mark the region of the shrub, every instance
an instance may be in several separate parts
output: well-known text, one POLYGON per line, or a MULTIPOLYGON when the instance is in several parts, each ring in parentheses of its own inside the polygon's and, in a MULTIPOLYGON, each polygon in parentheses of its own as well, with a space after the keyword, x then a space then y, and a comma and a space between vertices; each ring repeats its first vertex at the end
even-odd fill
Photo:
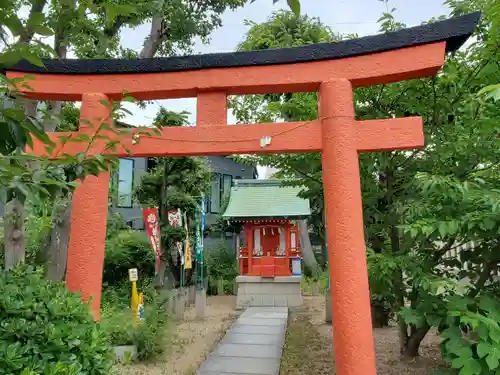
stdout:
POLYGON ((114 346, 127 345, 131 345, 135 344, 133 338, 133 319, 131 311, 128 309, 121 309, 115 306, 116 307, 108 307, 104 309, 101 314, 101 320, 103 329, 105 330, 109 340, 110 345, 114 346))
POLYGON ((138 358, 140 360, 150 360, 160 355, 164 352, 166 339, 168 337, 166 332, 168 320, 164 309, 157 305, 146 305, 144 321, 140 322, 134 331, 133 336, 133 343, 137 346, 138 358))
POLYGON ((133 230, 126 230, 118 232, 111 238, 106 241, 105 258, 103 281, 111 285, 122 284, 128 280, 128 270, 131 268, 137 268, 139 272, 140 277, 145 276, 154 275, 155 259, 146 233, 133 230))
POLYGON ((221 240, 209 249, 207 260, 208 272, 211 278, 216 279, 233 280, 238 274, 236 257, 235 252, 225 241, 221 240))
POLYGON ((63 284, 45 280, 41 271, 27 266, 21 266, 10 271, 0 270, 0 368, 3 373, 15 375, 37 375, 44 374, 57 375, 80 374, 105 375, 110 374, 113 358, 108 343, 108 339, 99 324, 94 321, 89 306, 81 302, 78 295, 68 291, 63 284))
POLYGON ((145 294, 145 313, 144 320, 135 326, 133 314, 130 309, 121 307, 116 305, 109 305, 103 310, 102 319, 102 324, 108 335, 111 345, 115 346, 122 345, 136 345, 139 360, 148 360, 153 359, 164 352, 168 318, 162 304, 153 288, 148 288, 145 294))

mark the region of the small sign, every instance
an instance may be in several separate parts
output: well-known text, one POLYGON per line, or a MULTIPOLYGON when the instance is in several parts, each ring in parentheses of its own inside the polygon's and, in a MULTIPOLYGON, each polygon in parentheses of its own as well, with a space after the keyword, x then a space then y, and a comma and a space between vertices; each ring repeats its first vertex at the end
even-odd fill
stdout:
POLYGON ((138 279, 138 270, 135 268, 131 269, 129 269, 129 279, 131 282, 139 280, 138 279))

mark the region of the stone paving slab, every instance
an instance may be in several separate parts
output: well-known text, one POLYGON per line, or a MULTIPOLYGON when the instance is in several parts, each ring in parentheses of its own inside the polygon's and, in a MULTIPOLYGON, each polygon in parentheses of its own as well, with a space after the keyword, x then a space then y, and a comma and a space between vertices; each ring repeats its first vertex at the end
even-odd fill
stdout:
POLYGON ((247 314, 246 312, 241 315, 242 318, 255 319, 277 319, 281 320, 283 319, 287 319, 288 314, 285 312, 286 313, 280 312, 273 312, 268 311, 264 312, 254 312, 256 313, 251 312, 247 314))
POLYGON ((221 343, 241 344, 252 345, 275 345, 279 344, 283 341, 282 337, 278 335, 258 334, 244 334, 228 332, 225 336, 221 341, 221 343))
POLYGON ((285 326, 254 326, 235 324, 231 330, 233 333, 248 334, 252 334, 273 335, 279 335, 285 328, 285 326))
POLYGON ((226 344, 220 343, 216 349, 212 354, 222 357, 234 357, 257 358, 272 358, 281 359, 281 350, 279 346, 273 345, 253 345, 255 344, 243 345, 245 344, 234 345, 230 343, 226 344))
POLYGON ((288 317, 288 309, 284 307, 250 307, 242 314, 200 368, 195 375, 279 375, 279 371, 288 317))
POLYGON ((275 319, 269 318, 265 319, 261 318, 246 317, 242 317, 238 319, 238 324, 250 325, 250 326, 254 325, 260 326, 264 325, 273 326, 281 326, 285 324, 286 324, 287 319, 275 319))

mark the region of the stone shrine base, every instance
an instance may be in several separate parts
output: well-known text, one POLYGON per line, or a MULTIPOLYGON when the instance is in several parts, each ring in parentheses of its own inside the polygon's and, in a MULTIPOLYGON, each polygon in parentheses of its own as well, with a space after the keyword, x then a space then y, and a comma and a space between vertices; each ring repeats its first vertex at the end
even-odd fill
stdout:
POLYGON ((301 280, 301 276, 280 276, 272 278, 265 278, 258 276, 238 276, 236 279, 237 287, 237 309, 244 309, 251 306, 256 307, 272 306, 279 307, 296 307, 302 305, 301 280))

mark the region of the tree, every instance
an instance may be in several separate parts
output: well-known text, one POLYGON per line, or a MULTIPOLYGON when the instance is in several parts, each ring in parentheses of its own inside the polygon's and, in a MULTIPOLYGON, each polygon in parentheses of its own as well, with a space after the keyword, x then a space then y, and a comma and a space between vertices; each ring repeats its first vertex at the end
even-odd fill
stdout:
MULTIPOLYGON (((486 85, 496 82, 497 78, 494 72, 499 56, 497 46, 499 39, 496 3, 491 1, 449 1, 453 16, 479 9, 486 11, 476 35, 477 42, 447 59, 442 73, 435 78, 404 82, 392 85, 357 90, 358 116, 362 119, 418 115, 423 117, 426 134, 426 148, 412 152, 399 152, 368 154, 362 155, 361 164, 365 215, 371 218, 367 226, 367 242, 377 256, 370 257, 374 271, 372 279, 386 280, 382 284, 389 292, 394 311, 399 312, 401 351, 404 356, 417 356, 420 343, 431 326, 439 324, 438 315, 443 319, 447 314, 446 306, 440 305, 436 312, 429 308, 443 295, 436 295, 435 285, 467 276, 471 282, 468 293, 476 293, 491 281, 491 253, 496 249, 495 238, 500 223, 494 213, 499 209, 493 204, 497 194, 493 188, 499 184, 498 164, 500 160, 500 151, 495 141, 495 127, 500 114, 497 106, 477 96, 477 92, 486 85), (462 251, 461 256, 450 259, 445 255, 462 245, 474 243, 474 250, 462 251), (428 318, 416 325, 415 310, 428 318), (451 275, 447 267, 461 271, 451 275), (411 310, 405 307, 408 300, 411 310)), ((396 22, 389 12, 382 17, 384 31, 404 26, 396 22)))
MULTIPOLYGON (((484 14, 473 43, 447 58, 442 72, 432 79, 422 79, 355 90, 356 115, 359 120, 420 115, 424 120, 426 146, 423 150, 370 153, 360 155, 361 183, 372 295, 388 303, 399 320, 401 354, 410 357, 418 355, 419 344, 432 326, 439 326, 450 344, 442 351, 461 365, 466 357, 456 354, 462 341, 455 335, 452 341, 446 329, 468 326, 469 331, 477 328, 479 320, 498 316, 494 307, 475 310, 474 320, 467 321, 472 309, 487 298, 495 284, 492 275, 498 263, 499 206, 498 201, 500 150, 498 139, 499 107, 490 99, 478 93, 482 88, 498 84, 499 4, 491 0, 446 1, 455 16, 481 9, 484 14), (474 248, 462 251, 459 257, 447 256, 465 244, 474 248), (470 282, 464 291, 456 286, 465 276, 470 282), (472 302, 458 308, 457 299, 472 302)), ((245 122, 273 121, 277 118, 303 120, 317 118, 315 94, 296 94, 284 100, 283 96, 249 97, 232 102, 237 118, 245 122)), ((306 187, 303 193, 315 197, 322 197, 321 164, 319 155, 276 155, 253 158, 261 164, 271 165, 300 178, 299 184, 306 187)), ((406 26, 395 20, 389 8, 379 19, 382 33, 406 26)), ((477 342, 462 353, 474 352, 474 360, 483 365, 485 356, 477 355, 479 348, 477 342)), ((266 38, 260 33, 257 38, 265 49, 266 38)), ((312 206, 321 208, 322 198, 317 203, 312 206)), ((500 327, 490 326, 495 333, 500 327)))
MULTIPOLYGON (((100 3, 78 2, 66 0, 49 2, 42 0, 30 2, 27 19, 22 19, 19 15, 23 1, 13 0, 1 4, 2 16, 0 34, 4 43, 1 64, 13 63, 22 57, 37 65, 43 64, 39 56, 65 58, 71 49, 79 58, 112 57, 146 58, 157 55, 166 56, 190 51, 195 37, 199 37, 206 42, 210 33, 221 24, 221 14, 227 9, 233 9, 244 4, 245 0, 203 1, 181 0, 166 0, 113 3, 100 3), (151 23, 151 29, 140 52, 125 49, 119 45, 119 34, 124 27, 135 27, 145 23, 151 23), (49 46, 43 42, 42 37, 54 35, 53 45, 49 46)), ((65 260, 69 235, 72 196, 70 192, 61 188, 54 195, 54 209, 52 230, 46 242, 46 274, 50 279, 61 280, 65 273, 65 260)), ((12 226, 7 225, 6 229, 17 234, 5 236, 7 242, 13 241, 7 248, 15 247, 18 254, 23 254, 24 250, 23 230, 21 225, 24 214, 24 201, 8 196, 7 214, 16 218, 12 226)), ((42 103, 45 107, 43 121, 39 121, 43 133, 63 128, 61 112, 63 105, 59 102, 42 103)), ((25 112, 33 118, 41 113, 40 104, 35 101, 24 101, 25 112)), ((20 138, 19 149, 23 150, 25 145, 20 138)))
MULTIPOLYGON (((302 15, 298 17, 288 11, 279 11, 272 14, 267 22, 260 24, 247 22, 252 26, 243 42, 238 46, 238 50, 254 50, 276 48, 294 47, 306 44, 337 41, 341 38, 318 19, 302 15)), ((324 218, 320 168, 315 171, 309 167, 320 164, 320 154, 306 154, 294 155, 261 155, 238 159, 243 163, 247 162, 274 167, 280 170, 276 176, 287 179, 298 186, 304 187, 299 196, 310 200, 313 210, 313 214, 310 220, 313 224, 316 233, 322 238, 323 252, 325 249, 324 218)), ((317 117, 316 93, 297 93, 291 94, 253 95, 234 98, 231 102, 231 107, 239 122, 247 123, 270 122, 282 119, 289 121, 296 121, 309 120, 317 117)), ((318 267, 308 235, 309 227, 307 221, 302 221, 300 225, 301 229, 301 245, 304 256, 304 262, 309 271, 315 275, 318 271, 318 267)))
MULTIPOLYGON (((182 227, 173 227, 168 224, 168 211, 179 209, 188 216, 188 229, 190 233, 191 242, 194 246, 196 237, 192 219, 199 209, 202 195, 208 192, 211 181, 211 174, 200 157, 177 157, 175 158, 155 158, 157 164, 153 171, 143 176, 139 185, 134 193, 138 201, 145 206, 159 207, 159 215, 161 231, 162 265, 157 282, 160 287, 164 287, 166 272, 168 282, 174 285, 180 283, 181 265, 181 260, 174 244, 185 240, 187 231, 182 227)), ((187 125, 187 112, 177 113, 161 107, 153 122, 170 126, 182 126, 187 125)), ((193 262, 194 267, 191 272, 187 272, 188 282, 192 279, 192 275, 197 265, 193 262)))

